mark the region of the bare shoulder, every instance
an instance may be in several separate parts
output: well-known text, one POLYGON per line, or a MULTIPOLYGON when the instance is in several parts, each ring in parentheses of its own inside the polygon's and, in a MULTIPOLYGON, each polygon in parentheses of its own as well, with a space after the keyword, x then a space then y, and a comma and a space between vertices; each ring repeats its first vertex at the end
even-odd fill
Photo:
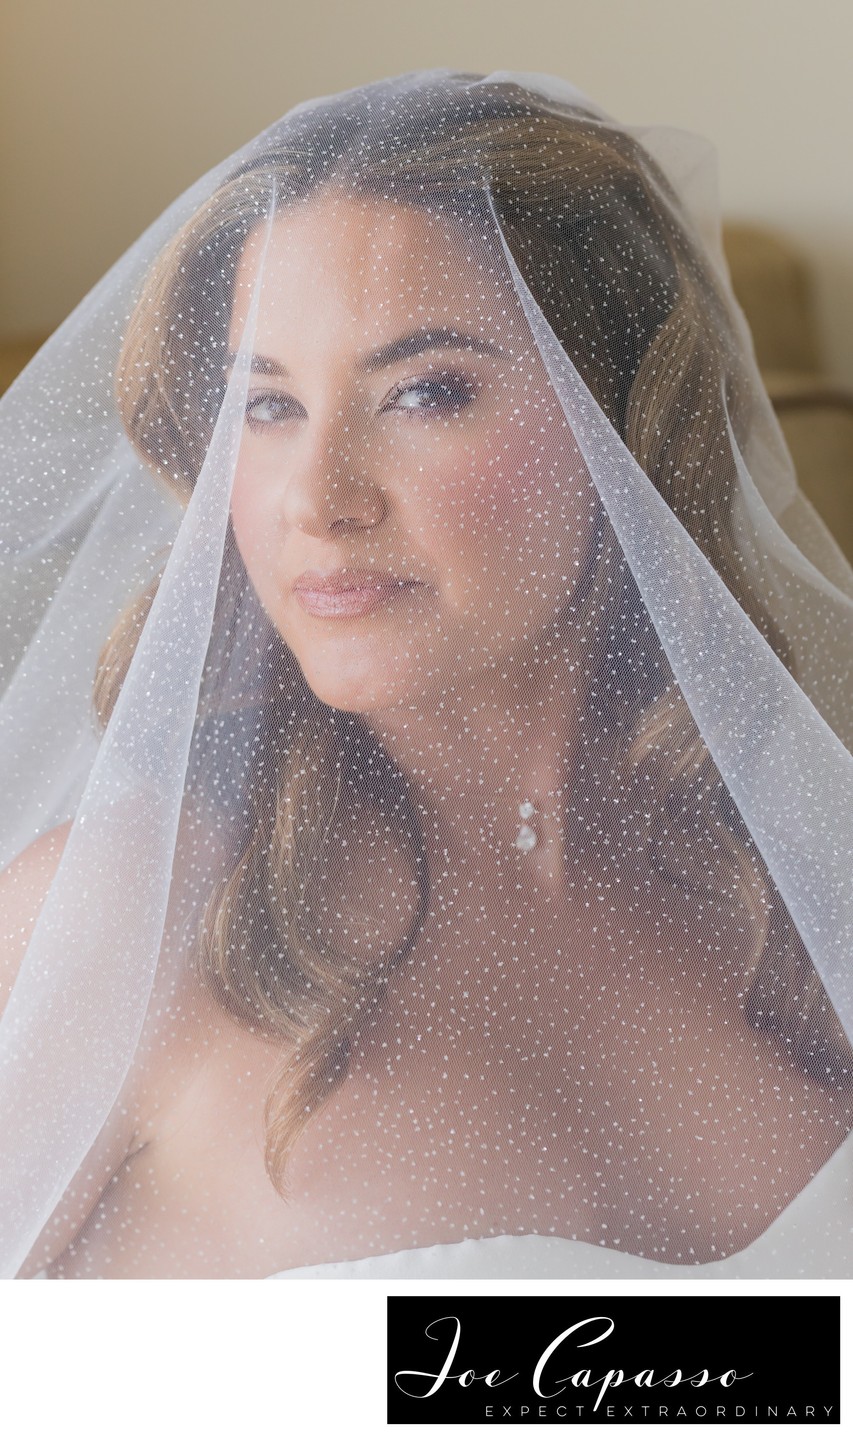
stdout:
POLYGON ((58 868, 73 822, 69 821, 51 829, 33 841, 14 858, 0 874, 0 1013, 4 1009, 49 889, 58 868))
MULTIPOLYGON (((15 857, 0 874, 0 1012, 5 1010, 38 919, 63 855, 74 821, 70 820, 49 830, 32 842, 15 857)), ((127 1154, 130 1133, 120 1124, 96 1143, 32 1247, 18 1274, 22 1278, 32 1277, 59 1255, 84 1221, 127 1154)))

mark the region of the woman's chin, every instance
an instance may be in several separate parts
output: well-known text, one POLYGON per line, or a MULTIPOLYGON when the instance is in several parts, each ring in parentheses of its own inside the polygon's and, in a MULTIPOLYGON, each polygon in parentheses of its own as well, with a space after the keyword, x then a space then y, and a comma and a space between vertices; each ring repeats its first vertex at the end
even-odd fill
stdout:
POLYGON ((353 714, 369 714, 410 702, 415 703, 423 697, 422 686, 415 683, 408 684, 404 675, 396 674, 392 683, 387 673, 366 674, 348 678, 340 673, 319 672, 302 666, 303 677, 316 698, 329 707, 353 714))

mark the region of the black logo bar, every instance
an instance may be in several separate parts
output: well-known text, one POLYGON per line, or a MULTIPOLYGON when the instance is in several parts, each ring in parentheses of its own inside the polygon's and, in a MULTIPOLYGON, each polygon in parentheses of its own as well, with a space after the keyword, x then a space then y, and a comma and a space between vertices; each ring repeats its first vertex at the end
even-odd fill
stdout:
POLYGON ((836 1296, 693 1296, 389 1296, 387 1300, 388 1423, 629 1423, 840 1424, 840 1299, 836 1296))

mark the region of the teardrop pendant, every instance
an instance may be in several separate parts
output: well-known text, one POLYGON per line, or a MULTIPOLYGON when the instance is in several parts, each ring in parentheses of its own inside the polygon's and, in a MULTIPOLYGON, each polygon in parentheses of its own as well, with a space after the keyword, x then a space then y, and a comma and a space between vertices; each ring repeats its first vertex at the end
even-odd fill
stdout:
MULTIPOLYGON (((537 837, 535 831, 527 822, 522 822, 518 834, 515 840, 515 847, 524 852, 530 851, 537 844, 537 837)), ((518 812, 521 819, 525 820, 533 816, 536 811, 533 804, 528 801, 524 801, 519 806, 518 812)))

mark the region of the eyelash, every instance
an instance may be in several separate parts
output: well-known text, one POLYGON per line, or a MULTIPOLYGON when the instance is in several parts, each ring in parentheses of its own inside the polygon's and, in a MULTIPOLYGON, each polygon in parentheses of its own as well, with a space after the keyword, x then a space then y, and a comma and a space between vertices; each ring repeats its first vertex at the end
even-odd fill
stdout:
MULTIPOLYGON (((413 415, 455 413, 473 401, 478 392, 477 386, 465 375, 449 371, 434 379, 424 377, 418 380, 403 381, 392 390, 390 398, 394 400, 409 391, 421 389, 441 390, 446 397, 444 402, 432 402, 422 406, 402 406, 401 412, 413 415)), ((279 419, 262 420, 252 415, 253 408, 264 403, 289 404, 289 397, 273 391, 254 394, 246 404, 246 420, 249 426, 258 430, 264 430, 286 421, 291 415, 284 413, 279 419)), ((385 404, 382 413, 389 406, 385 404)))

